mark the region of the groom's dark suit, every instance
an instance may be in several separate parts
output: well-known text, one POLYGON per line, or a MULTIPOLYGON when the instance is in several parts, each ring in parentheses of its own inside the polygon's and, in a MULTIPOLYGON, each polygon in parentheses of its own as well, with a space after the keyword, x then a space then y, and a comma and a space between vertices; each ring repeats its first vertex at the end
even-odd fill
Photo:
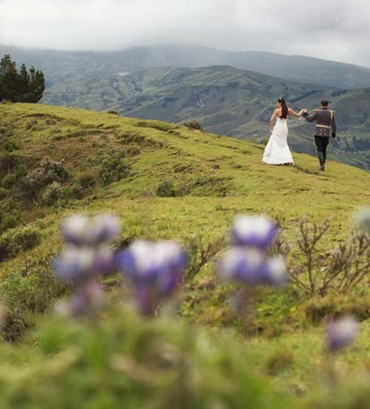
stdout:
POLYGON ((314 137, 319 159, 320 165, 320 169, 324 170, 326 159, 326 155, 327 147, 329 143, 329 137, 331 136, 335 139, 337 130, 334 112, 324 107, 315 111, 315 113, 311 116, 306 113, 304 116, 307 122, 312 122, 316 121, 316 125, 314 137))

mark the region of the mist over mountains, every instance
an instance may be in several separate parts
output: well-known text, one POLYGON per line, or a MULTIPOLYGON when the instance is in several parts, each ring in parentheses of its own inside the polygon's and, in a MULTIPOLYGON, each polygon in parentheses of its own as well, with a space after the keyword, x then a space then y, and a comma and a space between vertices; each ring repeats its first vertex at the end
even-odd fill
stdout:
POLYGON ((358 88, 370 86, 370 69, 344 63, 329 61, 303 56, 289 56, 267 52, 231 52, 204 47, 169 45, 154 47, 137 47, 115 52, 77 52, 42 50, 29 50, 0 46, 0 56, 8 52, 18 61, 40 66, 45 72, 52 83, 60 79, 77 78, 85 78, 89 76, 105 76, 114 75, 121 70, 127 69, 138 70, 160 67, 198 67, 220 65, 228 65, 238 68, 290 80, 341 88, 358 88))

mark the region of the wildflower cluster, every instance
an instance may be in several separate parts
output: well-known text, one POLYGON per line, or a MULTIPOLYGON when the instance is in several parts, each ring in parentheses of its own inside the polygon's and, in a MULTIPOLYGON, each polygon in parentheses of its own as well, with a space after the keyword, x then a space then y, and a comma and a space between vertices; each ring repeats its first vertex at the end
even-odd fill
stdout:
POLYGON ((66 306, 70 314, 74 316, 78 316, 94 312, 101 307, 103 300, 103 291, 98 277, 117 271, 117 259, 115 251, 110 246, 120 233, 120 222, 116 217, 109 215, 102 215, 90 218, 90 217, 79 215, 75 215, 65 220, 62 227, 62 234, 66 247, 63 254, 55 261, 55 268, 59 279, 73 285, 74 289, 74 293, 70 301, 66 306))
POLYGON ((357 321, 351 317, 345 317, 334 321, 329 322, 326 328, 326 350, 331 353, 337 352, 352 344, 356 338, 359 330, 357 321))
POLYGON ((156 307, 162 300, 166 300, 171 298, 175 295, 182 280, 184 270, 187 264, 187 258, 186 254, 179 245, 173 242, 164 241, 155 243, 144 241, 136 241, 128 249, 121 252, 118 257, 118 263, 122 271, 124 271, 133 284, 135 291, 135 299, 138 310, 144 315, 148 316, 153 315, 156 307))
POLYGON ((285 261, 282 256, 272 257, 268 257, 268 250, 272 244, 278 232, 277 226, 267 218, 263 216, 254 217, 242 216, 238 216, 234 222, 232 230, 233 247, 227 251, 221 259, 218 265, 218 270, 220 277, 224 280, 238 282, 252 287, 265 284, 279 287, 287 282, 288 278, 285 261))

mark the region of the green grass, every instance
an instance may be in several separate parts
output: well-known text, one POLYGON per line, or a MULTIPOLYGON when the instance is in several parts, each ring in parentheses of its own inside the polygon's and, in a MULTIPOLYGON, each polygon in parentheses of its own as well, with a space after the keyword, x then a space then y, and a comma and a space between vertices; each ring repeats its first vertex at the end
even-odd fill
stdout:
MULTIPOLYGON (((73 186, 81 175, 89 171, 94 184, 82 200, 71 199, 65 206, 50 209, 31 202, 19 204, 15 195, 3 199, 2 204, 12 212, 18 206, 22 223, 33 223, 40 220, 54 232, 39 248, 47 252, 55 247, 59 241, 57 230, 60 218, 72 212, 87 212, 112 211, 122 218, 125 232, 137 236, 156 238, 163 237, 180 239, 189 234, 202 230, 212 235, 226 233, 233 218, 237 213, 264 213, 285 218, 288 229, 294 230, 298 219, 304 215, 315 221, 331 217, 338 228, 334 235, 345 236, 350 223, 352 211, 359 207, 370 203, 370 194, 366 188, 370 181, 370 174, 346 165, 329 162, 325 173, 318 173, 316 159, 303 154, 294 154, 296 167, 266 166, 261 160, 263 146, 213 135, 191 131, 183 127, 171 126, 167 132, 157 129, 161 123, 154 121, 146 121, 146 127, 138 126, 139 120, 119 118, 112 115, 72 109, 35 105, 1 105, 1 126, 6 129, 6 140, 16 143, 19 149, 12 154, 29 167, 35 166, 45 155, 63 162, 70 176, 66 183, 73 186), (105 152, 125 152, 131 149, 138 149, 134 157, 125 154, 125 159, 131 168, 130 176, 106 186, 99 182, 99 156, 105 152), (172 181, 179 197, 161 198, 156 195, 156 190, 163 180, 172 181), (27 130, 27 123, 37 121, 33 129, 27 130), (55 121, 51 126, 46 121, 55 121)), ((2 269, 8 269, 6 262, 2 269)))
MULTIPOLYGON (((241 213, 252 214, 264 213, 282 221, 287 236, 292 240, 296 237, 299 219, 303 216, 318 222, 328 217, 332 218, 332 228, 322 244, 329 248, 348 236, 352 223, 352 212, 359 207, 370 204, 370 194, 367 189, 370 182, 370 174, 359 169, 329 161, 326 173, 318 173, 316 159, 303 154, 293 154, 297 166, 266 166, 261 161, 263 150, 261 145, 190 130, 184 127, 153 121, 145 121, 89 111, 37 105, 7 104, 0 106, 0 127, 4 135, 1 140, 0 151, 5 152, 7 146, 17 147, 0 167, 2 181, 10 174, 15 174, 14 186, 9 187, 7 196, 1 199, 2 220, 8 220, 10 215, 15 216, 14 227, 5 227, 1 237, 19 237, 25 226, 37 234, 37 241, 30 247, 21 247, 0 264, 0 292, 10 303, 12 321, 5 323, 14 339, 35 325, 35 315, 49 312, 54 300, 68 291, 54 283, 50 274, 50 257, 58 252, 62 245, 59 230, 61 218, 73 213, 88 213, 111 212, 121 217, 123 229, 119 242, 124 243, 136 239, 173 239, 185 244, 192 234, 204 235, 209 243, 221 235, 227 235, 234 216, 241 213), (52 206, 45 206, 37 194, 33 200, 25 199, 19 190, 19 184, 28 172, 37 168, 45 155, 62 163, 69 177, 61 183, 65 198, 52 206), (123 160, 130 172, 107 184, 100 176, 106 159, 123 151, 123 160), (176 197, 159 197, 156 190, 164 181, 170 181, 176 197), (84 186, 78 198, 73 193, 76 186, 84 186), (45 274, 46 285, 40 291, 38 287, 43 280, 41 274, 45 274)), ((352 311, 361 319, 362 334, 354 348, 340 358, 338 365, 342 367, 340 386, 349 376, 357 380, 368 366, 366 338, 369 332, 370 302, 366 288, 342 297, 333 294, 309 300, 290 286, 280 291, 260 289, 253 298, 253 313, 243 318, 233 316, 228 301, 234 290, 233 286, 217 283, 213 260, 209 260, 196 277, 185 284, 180 321, 208 327, 212 334, 222 335, 246 352, 249 363, 276 393, 286 393, 291 400, 304 404, 326 393, 321 376, 325 359, 322 350, 322 324, 328 304, 332 314, 352 311)), ((107 283, 115 296, 119 291, 113 281, 107 283)), ((40 362, 36 363, 30 358, 23 358, 39 368, 40 362)), ((5 358, 18 353, 17 348, 5 358)), ((33 354, 33 348, 25 354, 33 354)), ((26 338, 26 349, 30 346, 26 338)))

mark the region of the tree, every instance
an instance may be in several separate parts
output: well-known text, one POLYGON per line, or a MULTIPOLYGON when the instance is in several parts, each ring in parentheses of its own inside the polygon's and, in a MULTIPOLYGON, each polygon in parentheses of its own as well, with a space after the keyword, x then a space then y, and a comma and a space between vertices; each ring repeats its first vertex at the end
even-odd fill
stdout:
POLYGON ((28 73, 27 66, 23 63, 18 73, 16 64, 7 53, 0 62, 0 101, 4 99, 13 102, 25 102, 36 103, 42 98, 45 87, 45 78, 43 73, 41 70, 37 70, 32 66, 28 73))
POLYGON ((5 55, 0 63, 0 100, 5 99, 16 102, 18 101, 19 93, 19 75, 16 67, 16 63, 12 61, 10 55, 5 55))

